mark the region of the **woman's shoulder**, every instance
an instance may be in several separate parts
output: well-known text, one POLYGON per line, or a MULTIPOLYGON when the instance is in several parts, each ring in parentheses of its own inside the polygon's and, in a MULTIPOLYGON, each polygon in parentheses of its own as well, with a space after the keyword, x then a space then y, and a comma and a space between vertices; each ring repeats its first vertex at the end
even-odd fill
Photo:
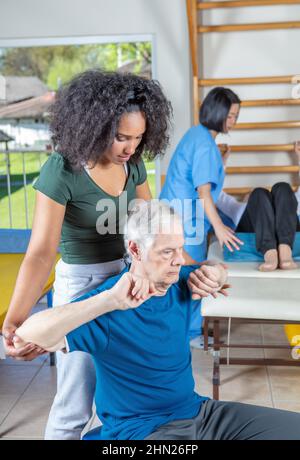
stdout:
POLYGON ((63 170, 70 172, 72 172, 72 169, 69 163, 63 156, 60 152, 53 151, 49 156, 47 162, 49 165, 53 165, 54 166, 59 167, 63 170))
POLYGON ((69 180, 73 180, 76 173, 72 168, 68 161, 64 158, 62 154, 58 152, 52 152, 49 156, 45 163, 43 164, 41 172, 45 175, 51 175, 53 180, 56 178, 63 177, 65 179, 69 178, 69 180))
POLYGON ((69 201, 70 201, 73 195, 74 185, 74 176, 71 169, 70 169, 62 155, 57 152, 52 152, 42 167, 39 175, 33 184, 33 188, 43 193, 55 201, 64 205, 69 201))
POLYGON ((182 139, 183 144, 184 143, 191 143, 195 144, 204 143, 206 142, 211 144, 212 138, 208 129, 204 126, 200 124, 191 127, 184 135, 182 139))

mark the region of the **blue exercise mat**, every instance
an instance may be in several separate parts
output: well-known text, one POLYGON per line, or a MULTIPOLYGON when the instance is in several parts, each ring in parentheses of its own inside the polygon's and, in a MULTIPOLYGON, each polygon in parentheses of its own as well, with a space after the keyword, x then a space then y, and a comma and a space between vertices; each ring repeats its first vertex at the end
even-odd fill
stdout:
MULTIPOLYGON (((255 233, 240 233, 238 232, 234 234, 245 243, 241 245, 239 251, 235 250, 232 252, 229 251, 225 245, 223 249, 224 261, 231 262, 238 261, 242 262, 245 261, 263 261, 264 259, 262 254, 256 250, 256 244, 255 233)), ((300 259, 300 232, 296 232, 295 239, 292 252, 294 260, 299 261, 300 259)))

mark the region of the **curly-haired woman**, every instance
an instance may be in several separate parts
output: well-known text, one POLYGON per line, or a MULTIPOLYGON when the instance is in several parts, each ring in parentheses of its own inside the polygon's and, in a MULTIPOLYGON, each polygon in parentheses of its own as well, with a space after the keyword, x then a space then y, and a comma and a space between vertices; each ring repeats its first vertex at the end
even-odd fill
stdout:
MULTIPOLYGON (((158 83, 135 75, 91 70, 77 76, 58 92, 55 102, 51 109, 50 128, 55 151, 43 166, 34 187, 36 191, 36 204, 30 243, 20 270, 9 310, 3 328, 7 354, 17 359, 31 360, 45 351, 30 344, 16 351, 13 345, 14 330, 21 325, 40 296, 55 259, 59 242, 62 256, 56 267, 56 276, 54 288, 54 306, 67 303, 97 286, 108 277, 121 271, 124 266, 124 248, 122 230, 130 202, 135 199, 150 199, 151 195, 147 180, 146 170, 140 155, 145 151, 153 158, 164 151, 168 143, 168 133, 172 110, 158 83)), ((92 359, 85 353, 64 354, 58 351, 57 360, 58 386, 46 429, 46 439, 80 439, 81 432, 91 416, 95 382, 95 373, 92 359)))

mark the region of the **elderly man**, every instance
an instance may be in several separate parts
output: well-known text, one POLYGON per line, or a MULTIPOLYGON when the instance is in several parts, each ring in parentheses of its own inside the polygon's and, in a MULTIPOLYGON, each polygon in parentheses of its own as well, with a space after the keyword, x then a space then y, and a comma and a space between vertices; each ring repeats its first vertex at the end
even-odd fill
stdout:
POLYGON ((76 302, 32 315, 17 331, 16 347, 30 341, 48 350, 84 351, 91 354, 95 363, 97 379, 95 398, 97 414, 103 425, 87 435, 87 439, 191 439, 300 439, 300 414, 272 409, 229 402, 214 401, 195 393, 188 336, 190 318, 193 304, 191 289, 195 299, 202 295, 206 295, 198 278, 206 275, 212 280, 211 294, 221 289, 226 277, 223 266, 198 268, 198 277, 189 276, 195 267, 182 267, 184 260, 182 254, 184 242, 181 221, 168 206, 159 201, 143 203, 130 217, 127 225, 126 242, 133 263, 120 274, 110 278, 97 289, 85 295, 76 302))

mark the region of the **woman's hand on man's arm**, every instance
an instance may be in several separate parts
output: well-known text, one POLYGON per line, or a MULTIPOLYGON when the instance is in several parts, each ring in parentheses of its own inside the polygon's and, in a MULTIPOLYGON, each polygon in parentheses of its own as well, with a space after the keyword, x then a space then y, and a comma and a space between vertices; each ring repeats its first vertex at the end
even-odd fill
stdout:
POLYGON ((197 269, 190 273, 189 278, 187 283, 192 295, 192 300, 199 300, 210 295, 217 298, 217 292, 227 296, 227 290, 231 285, 226 284, 227 276, 227 269, 226 265, 220 263, 206 262, 197 269))

